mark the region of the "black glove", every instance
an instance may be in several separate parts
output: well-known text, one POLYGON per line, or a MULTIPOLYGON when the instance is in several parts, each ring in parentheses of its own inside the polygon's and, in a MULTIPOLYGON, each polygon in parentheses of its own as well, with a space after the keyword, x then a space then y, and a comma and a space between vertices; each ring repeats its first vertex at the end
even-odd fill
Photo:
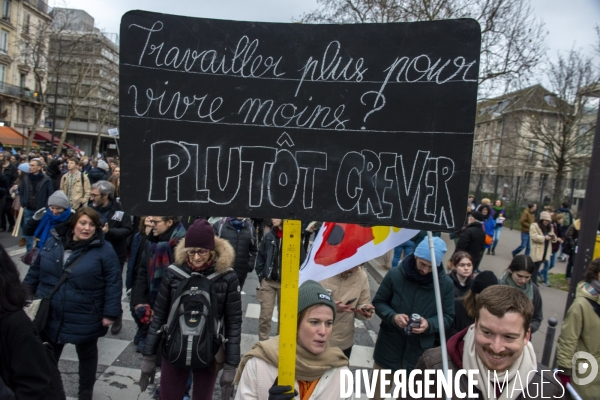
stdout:
POLYGON ((142 392, 145 391, 149 383, 154 383, 156 368, 156 361, 155 356, 144 356, 142 361, 141 370, 141 374, 139 384, 142 392))
POLYGON ((268 400, 292 400, 299 394, 295 389, 293 393, 286 393, 289 392, 293 389, 290 385, 284 386, 278 385, 278 380, 276 379, 273 385, 269 390, 269 395, 268 400))

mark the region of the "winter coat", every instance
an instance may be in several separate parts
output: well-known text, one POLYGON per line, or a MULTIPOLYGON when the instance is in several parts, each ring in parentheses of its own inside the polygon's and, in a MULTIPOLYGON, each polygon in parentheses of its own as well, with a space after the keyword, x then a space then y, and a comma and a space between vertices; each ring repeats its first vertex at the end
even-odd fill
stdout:
POLYGON ((469 316, 465 307, 463 298, 456 298, 454 303, 455 307, 455 316, 450 327, 446 331, 446 337, 447 339, 452 336, 473 324, 475 319, 469 316))
MULTIPOLYGON (((113 200, 107 217, 108 225, 108 230, 105 234, 105 239, 110 243, 111 243, 119 259, 121 266, 123 266, 126 260, 127 250, 127 240, 133 231, 133 228, 130 215, 125 213, 120 203, 114 200, 113 200)), ((99 212, 100 207, 92 207, 99 212)))
MULTIPOLYGON (((490 216, 485 220, 483 221, 482 226, 483 224, 483 229, 486 235, 488 235, 493 238, 495 233, 496 221, 495 219, 490 216)), ((488 244, 484 244, 484 248, 487 249, 491 248, 492 244, 492 243, 488 244)))
MULTIPOLYGON (((600 307, 600 298, 597 296, 592 296, 588 291, 584 289, 584 282, 579 282, 575 299, 569 309, 563 323, 560 336, 557 345, 557 361, 558 369, 564 370, 567 375, 572 375, 572 359, 575 353, 581 351, 589 353, 600 365, 600 340, 598 340, 598 332, 600 332, 600 316, 595 312, 590 300, 600 307)), ((571 383, 575 388, 579 395, 584 399, 590 399, 597 398, 600 390, 600 373, 592 382, 586 385, 578 385, 571 379, 571 383)))
POLYGON ((485 244, 485 236, 486 234, 483 229, 481 222, 474 222, 469 224, 460 236, 456 247, 456 251, 465 251, 470 254, 473 260, 473 264, 475 267, 480 264, 481 252, 483 251, 485 244))
POLYGON ((141 260, 145 260, 146 265, 148 261, 149 249, 149 245, 146 234, 141 232, 137 232, 132 239, 130 257, 128 261, 126 276, 126 289, 132 289, 135 284, 139 270, 141 260))
MULTIPOLYGON (((30 209, 36 211, 42 208, 46 208, 48 199, 54 192, 54 188, 51 180, 47 175, 41 174, 43 175, 38 184, 37 193, 35 200, 35 207, 30 209)), ((24 177, 19 189, 19 197, 22 208, 27 208, 29 193, 29 187, 28 182, 31 178, 30 174, 28 174, 24 177)))
POLYGON ((102 180, 108 180, 108 176, 105 171, 99 168, 91 168, 88 173, 88 177, 90 182, 92 185, 102 180))
POLYGON ((397 267, 390 270, 384 278, 373 300, 377 315, 381 318, 380 329, 374 352, 374 361, 381 367, 395 370, 401 367, 407 370, 407 374, 411 371, 424 351, 433 347, 435 339, 440 329, 448 329, 454 317, 454 297, 452 280, 444 273, 443 268, 438 268, 443 312, 444 327, 440 327, 438 321, 433 283, 422 286, 408 279, 403 267, 404 263, 415 262, 414 255, 409 255, 397 267), (394 315, 399 314, 405 314, 409 316, 414 313, 418 314, 423 318, 427 319, 429 326, 428 330, 421 334, 406 335, 403 329, 397 326, 394 321, 394 315))
MULTIPOLYGON (((206 276, 216 272, 222 274, 212 282, 217 298, 219 314, 218 319, 223 318, 225 334, 227 341, 225 345, 225 364, 237 366, 240 360, 240 352, 242 313, 242 308, 240 290, 238 279, 232 268, 235 256, 234 248, 225 240, 215 236, 215 250, 217 257, 212 266, 201 272, 206 276)), ((154 306, 154 317, 150 326, 143 351, 143 355, 156 355, 161 338, 157 332, 167 321, 171 306, 178 288, 183 278, 167 268, 163 276, 159 293, 154 306)), ((181 269, 188 273, 192 272, 187 263, 187 257, 185 241, 181 240, 175 250, 175 264, 181 269)))
MULTIPOLYGON (((564 390, 554 376, 550 368, 539 363, 537 363, 536 371, 524 392, 526 396, 521 391, 515 400, 536 399, 564 399, 564 390), (531 397, 526 395, 531 393, 531 397), (541 388, 543 384, 543 393, 541 388)), ((458 343, 464 343, 462 339, 467 330, 450 338, 447 343, 448 349, 446 357, 448 362, 448 372, 452 377, 456 376, 457 372, 463 369, 462 361, 463 349, 458 343)), ((426 370, 442 370, 442 359, 443 355, 440 346, 432 349, 427 350, 419 360, 415 369, 426 370)), ((468 376, 465 372, 460 378, 460 391, 467 394, 469 387, 472 387, 476 397, 468 397, 471 398, 486 398, 481 392, 478 387, 470 386, 468 376)), ((445 400, 444 391, 441 392, 442 397, 436 396, 437 392, 437 382, 433 374, 432 385, 428 387, 428 392, 434 394, 433 399, 445 400)), ((457 391, 453 387, 452 400, 458 400, 457 391)), ((422 374, 416 382, 423 383, 422 374)), ((410 395, 409 390, 407 399, 411 399, 415 398, 410 395)), ((516 384, 517 389, 521 387, 517 382, 516 384)), ((481 379, 480 374, 475 376, 481 379)))
POLYGON ((239 275, 244 275, 254 270, 255 263, 256 259, 257 249, 256 239, 254 233, 254 228, 249 221, 245 221, 244 227, 238 232, 236 228, 226 219, 222 220, 214 224, 213 228, 216 236, 220 237, 228 241, 234 249, 235 253, 235 262, 233 268, 239 275))
POLYGON ((87 204, 90 198, 91 184, 87 176, 82 172, 77 172, 74 177, 74 181, 70 193, 68 191, 70 171, 62 176, 60 183, 60 188, 68 197, 72 209, 76 210, 82 206, 87 204))
POLYGON ((531 249, 530 256, 533 262, 545 261, 549 260, 552 254, 552 243, 557 242, 557 238, 552 228, 547 235, 551 236, 551 239, 546 246, 545 236, 537 222, 530 225, 530 245, 531 249))
POLYGON ((63 274, 64 269, 70 267, 73 262, 82 256, 73 269, 71 273, 52 298, 49 322, 44 332, 52 342, 61 344, 68 343, 82 343, 105 335, 108 328, 102 326, 102 318, 115 320, 122 315, 121 305, 122 285, 121 268, 117 256, 112 247, 101 234, 85 248, 74 250, 63 265, 64 246, 66 235, 72 233, 66 225, 57 225, 25 277, 24 283, 37 298, 42 298, 50 294, 63 274))
POLYGON ((473 282, 473 277, 468 277, 463 286, 458 279, 456 271, 453 270, 449 275, 454 285, 454 298, 461 298, 465 296, 470 289, 473 282))
MULTIPOLYGON (((334 301, 342 301, 342 304, 346 304, 346 302, 355 298, 357 299, 352 303, 354 309, 371 303, 369 282, 366 272, 360 267, 356 272, 351 274, 346 278, 342 278, 339 274, 319 282, 326 289, 331 290, 334 301)), ((338 347, 343 351, 353 346, 354 342, 355 325, 354 324, 355 318, 361 320, 371 319, 365 317, 359 313, 338 312, 334 324, 332 333, 329 339, 329 345, 338 347)))
POLYGON ((10 163, 6 168, 2 168, 2 171, 0 179, 0 198, 5 198, 10 199, 9 192, 10 187, 14 184, 18 177, 18 171, 17 167, 10 163))
MULTIPOLYGON (((272 279, 278 282, 281 282, 281 238, 277 237, 273 230, 270 230, 264 237, 260 244, 257 255, 256 262, 256 272, 259 282, 263 279, 272 279)), ((303 246, 300 246, 300 265, 304 261, 305 253, 303 246)))
POLYGON ((15 393, 17 399, 29 400, 54 399, 47 394, 52 390, 52 367, 47 356, 47 351, 38 335, 32 322, 22 309, 3 316, 0 320, 0 376, 5 384, 15 393))
POLYGON ((530 226, 535 220, 535 216, 532 211, 528 208, 525 208, 525 209, 522 214, 519 221, 521 226, 521 232, 529 234, 530 230, 530 226))
POLYGON ((575 255, 575 250, 577 246, 578 241, 579 229, 575 228, 573 223, 567 230, 564 237, 565 243, 563 247, 563 252, 571 256, 575 255))
MULTIPOLYGON (((264 395, 269 393, 269 391, 278 376, 278 368, 263 360, 256 357, 252 357, 246 363, 244 369, 236 394, 235 400, 265 400, 264 395)), ((329 370, 322 375, 308 400, 329 400, 342 399, 340 396, 341 380, 341 371, 349 371, 348 367, 337 367, 329 370)), ((344 397, 344 399, 354 400, 354 393, 349 397, 344 397)), ((299 387, 296 380, 295 389, 299 394, 299 387)), ((299 397, 293 398, 298 399, 299 397)))
POLYGON ((53 186, 54 190, 58 190, 60 186, 62 174, 61 170, 62 160, 55 159, 50 162, 46 169, 46 174, 52 181, 53 186))

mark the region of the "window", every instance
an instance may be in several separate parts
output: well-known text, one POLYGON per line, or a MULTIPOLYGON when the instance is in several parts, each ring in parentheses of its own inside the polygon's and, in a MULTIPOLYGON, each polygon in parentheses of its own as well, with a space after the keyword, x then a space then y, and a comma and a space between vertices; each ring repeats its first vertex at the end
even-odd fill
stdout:
POLYGON ((8 35, 9 35, 8 31, 2 30, 0 32, 0 52, 5 54, 7 53, 8 45, 8 35))
POLYGON ((3 0, 2 17, 2 18, 6 20, 10 20, 10 10, 11 0, 3 0))
POLYGON ((476 164, 479 158, 480 145, 478 144, 477 143, 474 147, 473 158, 473 163, 476 164))
POLYGON ((497 126, 496 135, 497 137, 501 137, 502 135, 503 126, 503 122, 502 121, 498 121, 497 126))
POLYGON ((0 64, 0 90, 3 91, 4 91, 5 87, 5 82, 6 66, 0 64))
POLYGON ((533 172, 525 172, 524 177, 524 184, 527 185, 531 185, 533 178, 533 172))
POLYGON ((544 166, 548 166, 550 163, 550 150, 547 148, 545 148, 543 154, 542 163, 544 166))
POLYGON ((30 22, 31 18, 30 14, 26 13, 24 13, 23 20, 23 33, 28 34, 30 33, 30 22))
POLYGON ((487 164, 487 159, 489 151, 489 143, 485 143, 483 150, 482 158, 482 162, 484 165, 487 164))
POLYGON ((540 179, 539 186, 545 185, 548 182, 549 174, 540 174, 540 179))
POLYGON ((535 141, 531 141, 529 144, 529 148, 527 156, 527 161, 530 162, 530 163, 535 161, 535 154, 537 146, 537 142, 535 141))
POLYGON ((485 137, 486 139, 489 138, 491 131, 490 133, 491 129, 491 125, 489 122, 487 125, 486 123, 485 133, 485 137))
POLYGON ((494 145, 493 152, 493 156, 497 158, 499 155, 500 147, 500 143, 498 142, 497 141, 494 145))

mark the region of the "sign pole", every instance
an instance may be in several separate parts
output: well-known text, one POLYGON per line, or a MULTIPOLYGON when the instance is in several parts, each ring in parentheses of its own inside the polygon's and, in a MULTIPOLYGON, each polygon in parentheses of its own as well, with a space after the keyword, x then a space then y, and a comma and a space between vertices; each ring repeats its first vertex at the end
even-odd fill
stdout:
MULTIPOLYGON (((431 231, 427 231, 428 240, 430 252, 435 296, 436 308, 438 320, 440 341, 442 356, 442 367, 445 378, 448 379, 448 368, 447 351, 444 324, 442 304, 438 273, 437 268, 437 261, 435 257, 435 252, 432 233, 431 231)), ((450 400, 450 397, 446 396, 446 400, 450 400)))
POLYGON ((301 234, 301 221, 297 220, 284 220, 283 225, 283 233, 281 250, 282 256, 282 274, 281 279, 279 329, 280 335, 278 375, 278 384, 284 386, 290 385, 294 389, 295 383, 296 349, 297 320, 298 308, 298 290, 300 258, 301 234))

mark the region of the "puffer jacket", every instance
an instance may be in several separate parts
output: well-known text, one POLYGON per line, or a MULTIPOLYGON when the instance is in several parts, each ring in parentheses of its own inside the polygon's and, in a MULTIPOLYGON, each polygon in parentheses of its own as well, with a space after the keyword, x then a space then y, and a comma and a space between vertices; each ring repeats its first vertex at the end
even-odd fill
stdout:
POLYGON ((256 239, 254 233, 254 228, 249 221, 245 221, 244 227, 238 232, 236 228, 226 219, 222 219, 213 225, 215 235, 228 241, 234 249, 235 253, 235 261, 233 269, 240 274, 246 274, 253 271, 255 265, 257 250, 256 239))
MULTIPOLYGON (((597 315, 592 305, 592 301, 600 308, 600 300, 599 296, 592 296, 584 287, 585 282, 580 282, 577 288, 576 297, 568 311, 563 323, 557 346, 557 361, 558 369, 563 370, 566 375, 572 375, 572 359, 575 353, 580 351, 589 353, 600 365, 600 340, 598 340, 598 332, 600 332, 600 316, 597 315)), ((572 379, 571 383, 575 388, 579 395, 584 399, 589 399, 598 398, 600 387, 600 374, 598 374, 593 381, 585 385, 578 385, 572 379)))
POLYGON ((99 168, 93 168, 89 170, 88 175, 89 180, 92 185, 96 183, 101 180, 108 180, 108 176, 106 172, 103 170, 99 168))
POLYGON ((71 273, 52 298, 51 302, 49 322, 44 332, 53 343, 82 343, 105 335, 108 328, 102 326, 102 318, 114 320, 121 316, 122 274, 117 256, 112 247, 101 234, 85 248, 74 251, 63 264, 64 245, 66 236, 72 234, 67 225, 62 224, 55 227, 24 279, 24 283, 37 298, 42 298, 50 294, 63 274, 63 270, 69 267, 82 253, 83 255, 74 267, 71 273))
MULTIPOLYGON (((212 266, 201 273, 206 276, 215 272, 223 274, 213 281, 213 286, 217 297, 219 313, 218 318, 223 318, 226 339, 225 350, 225 364, 236 366, 240 363, 240 352, 242 313, 241 295, 237 276, 232 268, 234 261, 235 253, 232 247, 226 240, 215 237, 215 249, 217 256, 212 266)), ((167 268, 162 279, 159 293, 154 306, 154 317, 150 326, 143 351, 143 355, 156 355, 161 338, 157 332, 167 321, 172 303, 175 299, 174 296, 183 278, 167 268)), ((180 241, 175 250, 175 264, 184 271, 190 273, 191 271, 187 263, 186 247, 184 241, 180 241)))
MULTIPOLYGON (((331 290, 334 301, 342 301, 342 305, 351 300, 357 298, 352 304, 354 309, 371 303, 370 290, 367 274, 361 267, 357 271, 344 278, 339 274, 319 282, 326 289, 331 290)), ((354 323, 355 319, 366 320, 372 317, 367 318, 358 313, 349 313, 346 312, 337 314, 329 341, 330 346, 335 346, 344 351, 354 345, 354 339, 355 327, 354 323)))

